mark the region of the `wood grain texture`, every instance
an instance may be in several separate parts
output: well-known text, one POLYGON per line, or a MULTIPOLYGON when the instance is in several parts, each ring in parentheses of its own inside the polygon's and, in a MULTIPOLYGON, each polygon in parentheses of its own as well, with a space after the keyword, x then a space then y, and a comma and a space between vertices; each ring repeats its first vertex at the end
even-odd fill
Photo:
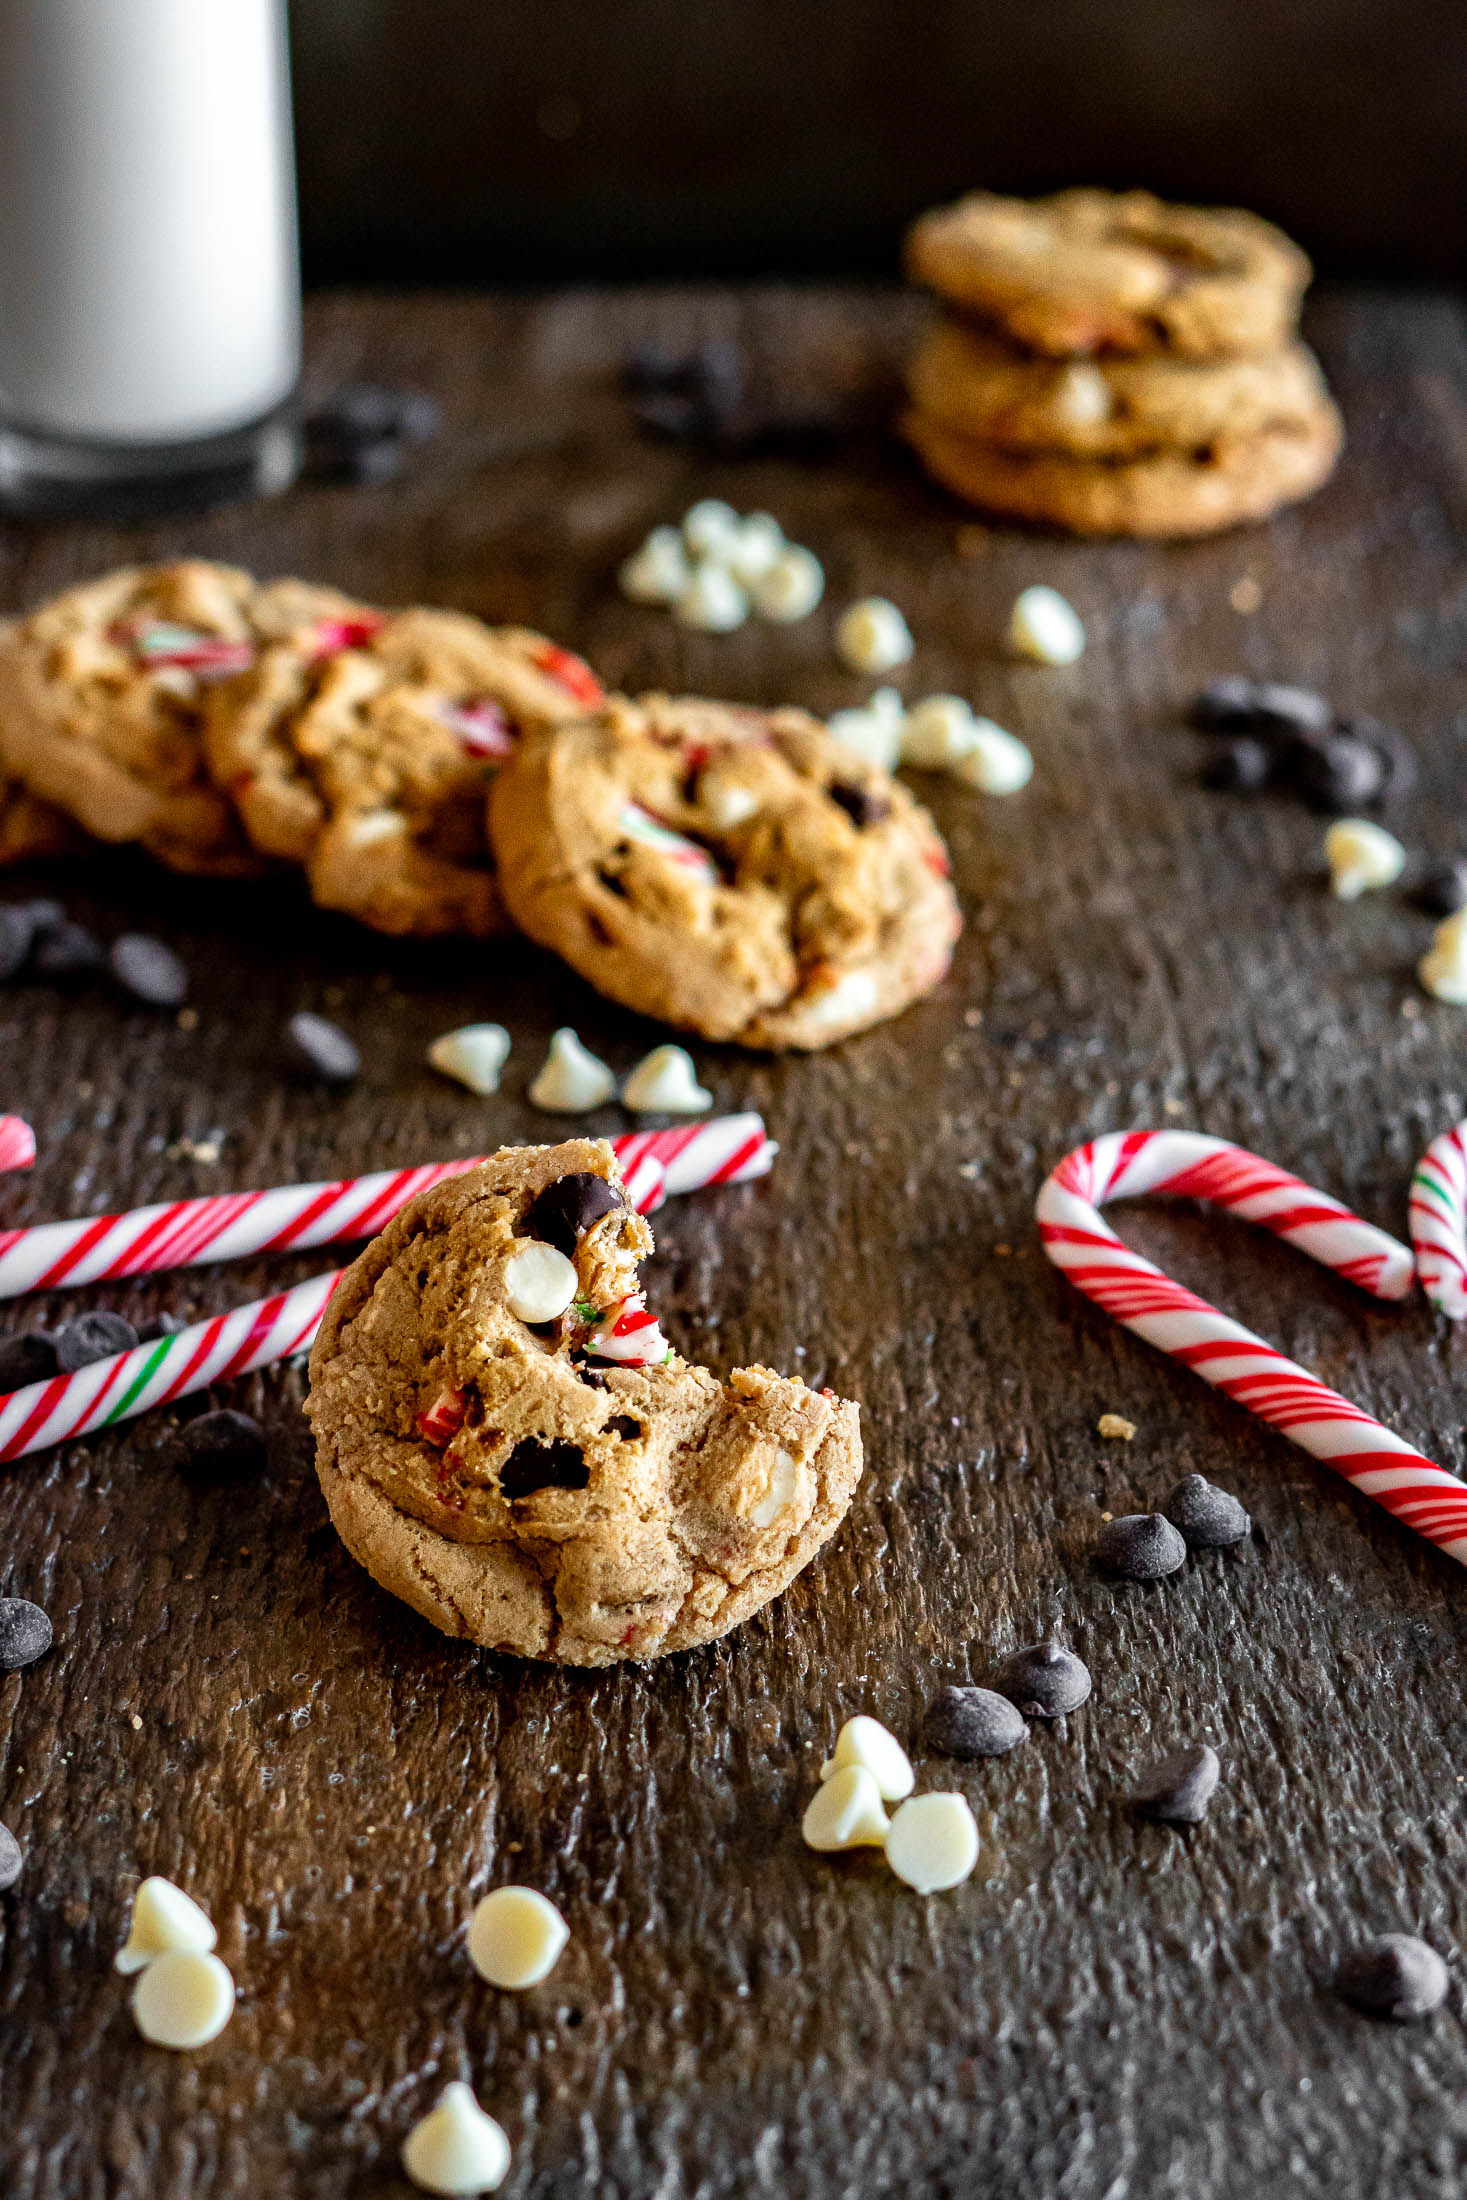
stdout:
MULTIPOLYGON (((543 625, 623 681, 830 707, 860 693, 828 648, 832 611, 872 588, 903 604, 920 643, 908 690, 958 689, 1034 745, 1034 786, 1006 803, 929 781, 970 921, 951 981, 897 1024, 810 1061, 697 1051, 722 1105, 762 1107, 784 1149, 767 1182, 664 1209, 652 1289, 674 1341, 721 1370, 760 1358, 861 1399, 870 1467, 844 1532, 786 1598, 727 1642, 645 1669, 592 1674, 526 1666, 449 1644, 379 1593, 335 1543, 311 1472, 298 1373, 252 1376, 231 1395, 270 1424, 271 1471, 230 1491, 191 1486, 170 1463, 168 1413, 22 1463, 0 1477, 0 1588, 44 1603, 58 1639, 38 1667, 0 1678, 0 1813, 27 1848, 25 1876, 0 1907, 0 2190, 31 2200, 336 2200, 397 2193, 396 2146, 445 2080, 468 2076, 514 2139, 513 2200, 744 2200, 744 2196, 1447 2196, 1467 2174, 1463 1692, 1467 1590, 1462 1572, 1086 1306, 1043 1263, 1029 1219, 1037 1183, 1068 1146, 1100 1128, 1175 1121, 1246 1141, 1399 1232, 1414 1157, 1467 1103, 1461 1014, 1417 996, 1410 975, 1428 926, 1396 893, 1344 908, 1321 891, 1319 822, 1294 806, 1205 795, 1178 709, 1204 677, 1235 668, 1314 682, 1410 731, 1427 768, 1401 828, 1423 854, 1460 851, 1467 706, 1467 328, 1447 302, 1325 298, 1311 323, 1353 435, 1338 482, 1268 528, 1189 547, 1085 546, 997 529, 956 555, 957 514, 886 440, 854 444, 829 466, 717 465, 630 438, 607 371, 629 341, 734 333, 793 378, 878 378, 909 336, 913 308, 890 294, 766 292, 321 301, 312 314, 312 378, 363 372, 432 383, 451 427, 412 481, 378 492, 317 489, 168 530, 0 536, 6 610, 120 557, 186 549, 543 625), (1056 1620, 1094 1669, 1092 1703, 999 1762, 919 1771, 973 1799, 986 1847, 972 1883, 923 1903, 871 1861, 818 1861, 800 1846, 797 1817, 840 1719, 865 1708, 914 1738, 923 1704, 1056 1620), (807 626, 709 640, 619 599, 610 576, 639 532, 706 492, 773 510, 827 561, 829 606, 807 626), (109 1964, 137 1878, 175 1876, 209 1907, 241 1991, 229 2031, 188 2058, 142 2047, 109 1964), (1236 1489, 1258 1523, 1253 1541, 1149 1587, 1106 1583, 1087 1557, 1100 1514, 1144 1506, 1192 1469, 1236 1489), (1326 1990, 1334 1957, 1360 1931, 1420 1930, 1454 1961, 1448 2010, 1413 2030, 1371 2024, 1326 1990), (573 1943, 550 1981, 519 1999, 478 1984, 462 1947, 473 1900, 507 1878, 539 1885, 566 1910, 573 1943), (1224 1786, 1195 1833, 1135 1823, 1116 1797, 1150 1755, 1204 1737, 1223 1752, 1224 1786), (1091 648, 1070 671, 1012 667, 995 644, 1016 589, 1045 578, 1084 612, 1091 648), (1107 1408, 1140 1424, 1131 1447, 1095 1436, 1107 1408), (1251 617, 1228 601, 1244 575, 1263 595, 1251 617)), ((36 1120, 39 1167, 0 1186, 5 1222, 430 1158, 549 1133, 522 1095, 559 1021, 625 1067, 655 1035, 525 946, 398 947, 311 912, 288 890, 205 887, 112 856, 53 877, 99 929, 157 926, 193 964, 197 1030, 89 991, 0 994, 0 1102, 36 1120), (363 1042, 366 1072, 344 1095, 292 1083, 279 1067, 279 1026, 306 1005, 339 1017, 363 1042), (517 1042, 502 1095, 478 1103, 423 1067, 429 1037, 476 1016, 502 1017, 517 1042), (215 1167, 175 1150, 218 1135, 215 1167)), ((1450 1466, 1462 1464, 1465 1338, 1417 1308, 1385 1311, 1244 1230, 1138 1209, 1122 1230, 1450 1466)), ((312 1256, 89 1293, 134 1315, 214 1309, 321 1265, 312 1256)))

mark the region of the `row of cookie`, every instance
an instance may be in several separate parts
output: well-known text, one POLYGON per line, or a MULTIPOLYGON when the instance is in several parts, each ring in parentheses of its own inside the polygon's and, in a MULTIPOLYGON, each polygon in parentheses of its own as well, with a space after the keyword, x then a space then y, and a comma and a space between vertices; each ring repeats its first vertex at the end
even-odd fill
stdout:
POLYGON ((1295 334, 1299 304, 1311 271, 1305 255, 1269 223, 1243 211, 1169 206, 1144 193, 1073 190, 1031 203, 979 193, 920 217, 908 239, 909 271, 937 292, 947 311, 927 332, 909 366, 905 432, 933 476, 972 503, 1015 518, 1059 524, 1078 532, 1170 536, 1203 533, 1259 517, 1314 491, 1331 472, 1342 441, 1341 424, 1316 360, 1295 334))
POLYGON ((47 802, 101 840, 138 842, 178 870, 245 875, 275 858, 302 866, 316 900, 390 933, 489 935, 513 922, 615 1000, 707 1037, 769 1048, 822 1046, 898 1012, 944 974, 960 924, 943 845, 925 812, 879 766, 853 754, 802 711, 761 711, 694 700, 608 698, 583 661, 528 629, 492 629, 463 614, 421 609, 388 614, 300 581, 260 584, 234 569, 194 561, 121 571, 57 597, 0 637, 0 766, 15 786, 17 807, 47 802))

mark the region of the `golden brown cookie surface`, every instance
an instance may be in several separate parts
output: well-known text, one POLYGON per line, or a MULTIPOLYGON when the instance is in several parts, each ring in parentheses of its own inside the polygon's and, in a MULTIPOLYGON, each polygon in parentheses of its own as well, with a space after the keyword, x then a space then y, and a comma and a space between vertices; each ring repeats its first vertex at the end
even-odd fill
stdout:
POLYGON ((975 506, 1006 517, 1065 528, 1080 533, 1175 537, 1212 533, 1245 521, 1263 519, 1281 506, 1311 494, 1329 478, 1342 443, 1342 427, 1335 407, 1326 403, 1308 426, 1280 427, 1197 451, 1166 452, 1113 462, 1073 458, 1060 453, 1013 453, 951 432, 921 414, 908 413, 902 429, 935 479, 975 506))
POLYGON ((704 1036, 767 1049, 820 1047, 895 1014, 940 981, 960 925, 942 840, 907 790, 842 746, 807 714, 653 696, 635 702, 613 697, 599 716, 526 741, 495 783, 492 831, 506 906, 528 936, 553 949, 611 998, 704 1036))
POLYGON ((175 870, 223 875, 248 873, 259 868, 230 807, 204 771, 201 734, 205 700, 215 683, 239 675, 262 645, 283 635, 355 614, 360 608, 336 591, 290 580, 261 585, 239 569, 189 559, 161 566, 125 568, 64 592, 6 630, 0 642, 0 766, 103 841, 141 843, 175 870))
POLYGON ((1311 269, 1306 256, 1277 228, 1245 210, 1169 205, 1148 193, 1074 189, 1030 202, 978 192, 920 217, 907 237, 909 272, 958 306, 985 315, 1024 346, 1057 356, 1166 350, 1195 359, 1238 356, 1280 348, 1289 341, 1311 269))
POLYGON ((488 933, 503 927, 485 833, 485 786, 522 727, 560 722, 600 699, 599 684, 581 663, 537 633, 515 628, 492 629, 463 613, 413 608, 390 616, 327 655, 291 638, 263 651, 251 669, 214 698, 208 715, 206 752, 214 780, 232 799, 255 848, 304 865, 315 900, 392 934, 488 933))
POLYGON ((666 1352, 655 1323, 636 1321, 637 1267, 653 1244, 647 1225, 624 1204, 614 1154, 604 1142, 574 1141, 555 1147, 512 1149, 415 1199, 347 1271, 332 1297, 312 1357, 308 1413, 316 1430, 318 1471, 338 1533, 376 1580, 448 1633, 522 1655, 584 1666, 650 1658, 721 1635, 781 1591, 840 1524, 862 1470, 857 1407, 759 1367, 735 1371, 728 1384, 666 1352), (549 1248, 574 1265, 576 1297, 564 1318, 530 1326, 511 1309, 522 1257, 549 1248))
POLYGON ((941 427, 1012 452, 1058 452, 1081 458, 1121 459, 1164 449, 1190 449, 1222 439, 1237 440, 1277 426, 1311 427, 1328 396, 1317 360, 1301 342, 1267 355, 1203 363, 1164 355, 1061 361, 1033 357, 988 331, 944 317, 929 329, 908 366, 908 387, 915 408, 941 427))

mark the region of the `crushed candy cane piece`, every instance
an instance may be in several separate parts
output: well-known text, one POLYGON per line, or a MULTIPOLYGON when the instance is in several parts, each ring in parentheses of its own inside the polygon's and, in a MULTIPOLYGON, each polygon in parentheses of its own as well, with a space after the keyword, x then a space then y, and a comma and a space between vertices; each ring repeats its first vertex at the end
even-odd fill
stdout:
POLYGON ((821 1767, 821 1779, 824 1783, 846 1766, 861 1765, 870 1773, 883 1800, 899 1802, 911 1794, 915 1778, 910 1761, 894 1735, 877 1720, 867 1715, 857 1715, 843 1724, 831 1757, 821 1767))
POLYGON ((578 702, 588 709, 596 709, 605 700, 605 689, 599 678, 581 657, 555 643, 547 642, 535 652, 533 660, 537 667, 578 702))
POLYGON ((821 1853, 834 1853, 862 1846, 884 1847, 890 1829, 876 1780, 865 1766, 854 1764, 841 1768, 820 1786, 803 1814, 801 1830, 805 1844, 821 1853))
POLYGON ((162 1956, 173 1951, 209 1952, 216 1946, 217 1932, 205 1912, 191 1897, 167 1879, 156 1875, 143 1879, 135 1894, 127 1940, 114 1959, 114 1968, 125 1976, 135 1973, 162 1956))
POLYGON ((660 1364, 671 1356, 671 1349, 661 1331, 655 1316, 647 1309, 643 1292, 635 1292, 612 1307, 583 1341, 583 1349, 593 1357, 632 1367, 660 1364))
POLYGON ((312 636, 312 653, 317 660, 344 652, 349 649, 363 647, 373 639, 387 623, 386 614, 364 614, 350 618, 327 618, 317 623, 312 636))
POLYGON ((1330 875, 1330 891, 1336 899, 1351 901, 1368 891, 1390 886, 1401 875, 1407 861, 1405 848, 1391 833, 1367 819, 1341 818, 1325 834, 1324 852, 1330 875))
POLYGON ((531 1105, 548 1112, 579 1112, 595 1108, 610 1098, 615 1091, 616 1079, 608 1065, 586 1049, 572 1027, 562 1027, 553 1034, 547 1059, 527 1090, 531 1105))
POLYGON ((622 1091, 622 1103, 633 1112, 659 1112, 673 1114, 702 1114, 713 1107, 713 1094, 698 1084, 695 1065, 685 1049, 668 1043, 654 1049, 635 1066, 626 1079, 622 1091))
POLYGON ((438 704, 438 716, 447 727, 457 734, 470 755, 498 761, 512 755, 515 745, 514 730, 507 712, 500 703, 486 696, 464 704, 453 704, 444 699, 438 704))
POLYGON ((1011 609, 1006 638, 1011 652, 1048 666, 1063 666, 1075 663, 1083 653, 1087 642, 1084 625, 1075 609, 1057 590, 1042 583, 1023 589, 1011 609))
POLYGON ((684 869, 705 883, 716 883, 718 876, 717 867, 706 850, 665 823, 634 801, 628 800, 622 804, 619 821, 622 830, 628 839, 666 855, 684 869))
POLYGON ((430 1407, 417 1417, 417 1428, 426 1441, 437 1449, 443 1449, 464 1424, 467 1402, 464 1393, 455 1388, 445 1388, 430 1407))
POLYGON ((470 2086, 458 2080, 446 2086, 434 2107, 412 2127, 402 2145, 400 2158, 406 2174, 420 2189, 448 2200, 463 2200, 498 2189, 508 2174, 512 2153, 507 2135, 497 2122, 481 2110, 470 2086))

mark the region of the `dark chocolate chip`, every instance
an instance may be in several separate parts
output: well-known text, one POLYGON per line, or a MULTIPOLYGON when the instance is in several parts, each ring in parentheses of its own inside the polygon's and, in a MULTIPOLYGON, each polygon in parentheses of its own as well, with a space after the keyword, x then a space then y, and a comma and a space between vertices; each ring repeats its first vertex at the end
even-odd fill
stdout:
POLYGON ((6 1891, 15 1884, 21 1873, 23 1861, 20 1845, 8 1828, 0 1823, 0 1891, 6 1891))
POLYGON ((1177 1570, 1186 1560, 1186 1544, 1177 1529, 1161 1513, 1122 1515, 1102 1525, 1096 1540, 1096 1557, 1103 1566, 1125 1579, 1144 1580, 1160 1578, 1177 1570))
POLYGON ((1351 815, 1378 802, 1384 793, 1388 770, 1387 761, 1379 747, 1351 732, 1339 728, 1318 738, 1296 741, 1287 758, 1287 775, 1305 798, 1327 814, 1351 815))
POLYGON ((31 953, 35 930, 29 911, 23 903, 0 906, 0 982, 14 977, 23 969, 31 953))
POLYGON ((72 1373, 112 1355, 132 1349, 139 1341, 135 1327, 121 1315, 107 1311, 96 1311, 81 1315, 61 1325, 55 1333, 55 1349, 59 1371, 72 1373))
POLYGON ((926 1710, 922 1735, 930 1748, 957 1758, 979 1758, 1007 1753, 1025 1739, 1027 1730, 1019 1709, 1006 1695, 975 1686, 951 1685, 943 1689, 926 1710))
POLYGON ((1186 1477, 1171 1490, 1164 1508, 1167 1519, 1178 1529, 1188 1545, 1197 1548, 1223 1548, 1244 1539, 1251 1531, 1251 1517, 1235 1496, 1211 1484, 1202 1475, 1194 1473, 1186 1477))
POLYGON ((831 798, 850 818, 860 830, 887 819, 891 812, 890 801, 858 785, 838 782, 830 785, 828 792, 831 798))
POLYGON ((1333 712, 1327 700, 1313 691, 1281 683, 1255 681, 1241 676, 1229 676, 1212 683, 1194 699, 1189 712, 1190 722, 1201 731, 1222 733, 1249 732, 1269 741, 1292 735, 1322 734, 1332 722, 1333 712))
POLYGON ((1201 775, 1203 784, 1215 790, 1253 792, 1267 785, 1275 770, 1275 751, 1268 745, 1254 737, 1238 736, 1220 745, 1208 758, 1201 775))
POLYGON ((351 1038, 338 1026, 320 1015, 307 1011, 293 1015, 286 1028, 288 1047, 294 1064, 331 1083, 347 1083, 358 1075, 362 1066, 360 1051, 351 1038))
POLYGON ((996 1678, 997 1690, 1015 1704, 1024 1717, 1052 1718, 1065 1715, 1083 1704, 1091 1692, 1091 1675, 1079 1657, 1053 1639, 1020 1648, 1003 1661, 996 1678))
POLYGON ((588 1387, 598 1390, 604 1390, 608 1388, 604 1372, 573 1352, 571 1358, 579 1380, 588 1387))
POLYGON ((12 1597, 0 1598, 0 1670, 15 1670, 28 1666, 41 1657, 51 1645, 53 1637, 52 1625, 45 1611, 27 1599, 12 1597))
POLYGON ((90 975, 100 968, 103 960, 103 949, 93 934, 81 925, 68 921, 63 921, 50 929, 40 940, 33 951, 32 967, 36 974, 48 980, 57 981, 90 975))
POLYGON ((55 1376, 59 1369, 55 1340, 47 1332, 32 1330, 13 1334, 0 1341, 0 1395, 55 1376))
POLYGON ((1360 740, 1377 753, 1382 763, 1383 775, 1379 802, 1391 803, 1412 791, 1417 783, 1419 772, 1415 750, 1397 729, 1372 718, 1358 717, 1340 721, 1339 730, 1360 740))
POLYGON ((142 1325, 138 1331, 139 1343, 146 1343, 159 1341, 180 1334, 188 1324, 182 1318, 166 1312, 161 1312, 142 1325))
POLYGON ((1209 1745, 1201 1744, 1180 1749, 1149 1767, 1132 1790, 1129 1800, 1142 1815, 1173 1824, 1196 1824, 1202 1819, 1218 1783, 1221 1769, 1218 1755, 1209 1745))
POLYGON ((1443 2002, 1449 1984, 1446 1966, 1438 1952, 1420 1939, 1406 1934, 1386 1934, 1367 1941, 1347 1956, 1338 1969, 1336 1984, 1339 1992, 1361 2010, 1402 2023, 1432 2014, 1443 2002))
POLYGON ((527 1234, 551 1245, 568 1257, 574 1255, 579 1238, 599 1219, 623 1205, 621 1194, 608 1180, 592 1172, 573 1172, 554 1181, 539 1194, 528 1210, 523 1227, 527 1234))
POLYGON ((500 1470, 500 1489, 505 1498, 515 1501, 547 1488, 575 1490, 585 1488, 589 1481, 589 1468, 581 1448, 564 1439, 546 1440, 530 1437, 516 1444, 500 1470))
POLYGON ((618 1415, 609 1420, 606 1425, 608 1430, 624 1441, 636 1441, 641 1439, 645 1433, 644 1425, 634 1417, 626 1415, 618 1415))
POLYGON ((189 972, 180 957, 163 942, 149 935, 129 933, 122 935, 113 943, 108 956, 111 971, 120 984, 135 997, 153 1006, 176 1008, 186 999, 189 988, 189 972))
POLYGON ((1257 684, 1244 676, 1227 676, 1211 683, 1194 698, 1188 713, 1191 724, 1200 730, 1208 732, 1240 732, 1253 724, 1257 684))
POLYGON ((1459 860, 1435 868, 1420 881, 1414 897, 1419 907, 1428 914, 1439 917, 1449 916, 1467 904, 1467 862, 1459 860))
POLYGON ((209 1410, 184 1423, 178 1435, 179 1464, 212 1478, 235 1478, 260 1470, 267 1462, 267 1444, 264 1429, 252 1416, 231 1408, 209 1410))
POLYGON ((1257 684, 1253 689, 1252 714, 1255 725, 1285 733, 1321 733, 1331 724, 1334 714, 1328 701, 1316 692, 1292 685, 1268 682, 1257 684))

